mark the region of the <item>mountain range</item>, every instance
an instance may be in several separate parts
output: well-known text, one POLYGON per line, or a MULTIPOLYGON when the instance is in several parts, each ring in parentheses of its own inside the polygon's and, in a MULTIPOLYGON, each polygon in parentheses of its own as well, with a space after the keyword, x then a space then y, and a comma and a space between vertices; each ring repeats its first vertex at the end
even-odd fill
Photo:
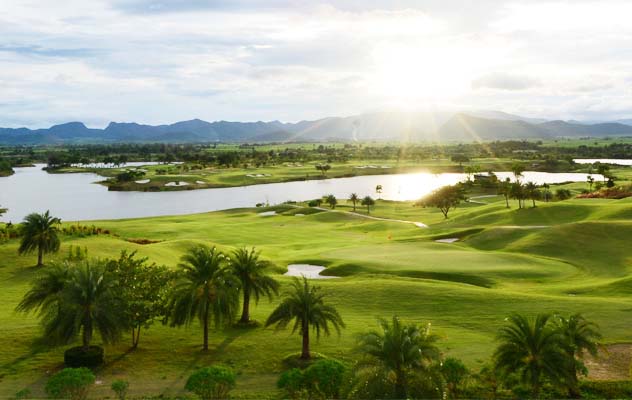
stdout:
POLYGON ((89 128, 81 122, 71 122, 53 126, 47 129, 9 128, 0 128, 0 145, 30 145, 76 143, 158 142, 177 143, 226 142, 230 143, 261 142, 369 141, 462 141, 524 139, 540 139, 570 137, 589 137, 632 136, 632 120, 590 123, 575 121, 549 120, 523 117, 496 111, 483 111, 453 112, 375 112, 346 117, 330 117, 312 121, 302 121, 295 123, 285 123, 277 121, 263 122, 235 122, 223 121, 209 122, 198 119, 178 122, 168 125, 149 125, 112 122, 104 129, 89 128))

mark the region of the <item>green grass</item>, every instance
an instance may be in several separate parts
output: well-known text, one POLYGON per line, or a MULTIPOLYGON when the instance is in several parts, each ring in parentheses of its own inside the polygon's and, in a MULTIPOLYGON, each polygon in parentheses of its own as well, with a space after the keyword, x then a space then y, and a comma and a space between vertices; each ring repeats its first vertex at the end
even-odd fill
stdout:
MULTIPOLYGON (((379 202, 370 215, 425 222, 431 225, 427 230, 408 224, 370 220, 340 212, 324 212, 308 208, 241 209, 194 215, 91 222, 116 234, 78 238, 64 237, 61 252, 53 258, 62 259, 70 245, 87 247, 92 257, 116 257, 121 250, 134 250, 160 264, 175 267, 182 254, 194 244, 211 244, 228 251, 238 246, 256 246, 274 265, 285 288, 290 279, 281 275, 288 264, 306 262, 327 266, 327 273, 342 278, 318 281, 342 315, 348 327, 340 335, 314 341, 313 350, 329 356, 353 361, 356 334, 375 327, 376 318, 396 314, 408 320, 432 324, 432 330, 441 337, 439 344, 445 353, 461 358, 474 369, 494 351, 494 335, 510 312, 581 312, 599 324, 607 343, 632 341, 632 297, 632 254, 629 250, 629 240, 632 236, 632 200, 574 200, 544 204, 523 210, 507 209, 502 198, 484 198, 489 204, 466 204, 456 209, 446 221, 438 210, 413 207, 411 203, 379 202), (435 243, 436 238, 461 237, 455 244, 435 243), (154 244, 138 245, 125 239, 155 239, 154 244), (279 214, 271 217, 259 216, 260 212, 274 209, 279 214)), ((236 397, 262 398, 279 397, 275 385, 284 357, 300 349, 300 338, 285 331, 260 328, 212 331, 210 353, 200 353, 201 331, 197 323, 179 330, 156 324, 142 334, 139 350, 130 353, 127 336, 123 343, 106 347, 107 365, 97 373, 103 384, 95 386, 94 396, 113 396, 108 387, 114 379, 129 379, 131 395, 181 395, 185 380, 194 368, 221 362, 238 371, 236 397)), ((17 240, 0 245, 0 323, 4 345, 0 349, 0 397, 7 397, 27 386, 35 396, 43 395, 43 385, 50 374, 60 368, 64 348, 49 349, 39 343, 40 332, 37 318, 13 313, 34 274, 34 256, 17 256, 17 240)), ((261 301, 253 310, 253 317, 263 322, 276 302, 261 301)), ((338 211, 351 210, 347 204, 340 205, 338 211)))

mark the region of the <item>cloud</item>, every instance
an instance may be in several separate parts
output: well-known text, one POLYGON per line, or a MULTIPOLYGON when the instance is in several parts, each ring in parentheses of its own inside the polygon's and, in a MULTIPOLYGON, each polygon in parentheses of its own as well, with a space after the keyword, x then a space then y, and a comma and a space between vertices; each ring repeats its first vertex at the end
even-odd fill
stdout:
POLYGON ((472 89, 494 89, 514 91, 520 91, 540 86, 540 82, 533 78, 527 76, 515 75, 504 73, 494 73, 480 77, 472 82, 472 89))
POLYGON ((0 21, 0 103, 2 107, 0 126, 25 124, 36 128, 71 119, 106 125, 109 120, 163 123, 189 118, 248 120, 297 120, 358 113, 399 104, 408 107, 486 107, 514 113, 553 113, 578 119, 587 114, 609 115, 608 106, 619 115, 632 100, 630 81, 632 27, 626 19, 632 9, 628 2, 579 0, 572 2, 554 1, 446 0, 231 0, 72 0, 34 3, 17 0, 4 0, 0 21))

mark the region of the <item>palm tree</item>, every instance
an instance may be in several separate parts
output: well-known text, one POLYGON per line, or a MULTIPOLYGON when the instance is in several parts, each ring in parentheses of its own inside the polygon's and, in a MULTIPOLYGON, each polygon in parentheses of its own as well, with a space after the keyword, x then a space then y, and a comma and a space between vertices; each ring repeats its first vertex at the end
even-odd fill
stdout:
POLYGON ((332 209, 334 209, 337 203, 337 201, 336 197, 332 194, 326 196, 326 203, 329 204, 332 209))
POLYGON ((499 182, 498 187, 498 193, 504 196, 506 203, 506 208, 510 208, 509 201, 508 201, 511 194, 511 185, 510 178, 506 178, 506 180, 504 181, 499 182))
POLYGON ((39 267, 43 265, 42 261, 44 253, 48 253, 57 252, 60 247, 60 241, 58 235, 59 230, 57 226, 61 223, 61 219, 50 216, 49 210, 42 214, 34 213, 27 215, 24 219, 22 227, 22 239, 18 251, 19 254, 27 254, 37 249, 38 253, 38 259, 37 266, 39 267))
POLYGON ((234 274, 240 280, 243 293, 243 308, 240 323, 246 323, 250 322, 250 312, 249 308, 251 295, 254 295, 255 301, 258 302, 261 296, 265 295, 271 300, 274 295, 278 295, 279 283, 266 273, 270 263, 264 261, 259 258, 261 252, 256 252, 254 248, 249 251, 244 248, 236 250, 233 254, 231 265, 234 274))
POLYGON ((382 332, 372 331, 360 336, 360 348, 370 359, 371 363, 376 364, 388 374, 392 373, 395 377, 395 398, 402 399, 407 397, 407 377, 412 371, 427 369, 432 362, 439 359, 440 352, 435 343, 438 337, 429 333, 429 328, 422 328, 415 324, 404 325, 397 316, 393 316, 391 324, 387 320, 379 319, 382 332))
POLYGON ((367 207, 367 214, 370 214, 370 207, 374 205, 375 204, 375 200, 374 200, 369 196, 367 196, 362 199, 361 204, 362 205, 367 207))
POLYGON ((117 283, 113 276, 106 272, 105 264, 100 261, 85 261, 81 264, 76 266, 68 264, 56 265, 46 270, 37 278, 15 310, 22 312, 38 311, 44 326, 44 337, 54 344, 67 344, 81 334, 83 348, 87 351, 93 336, 93 332, 97 330, 104 342, 109 343, 117 341, 125 327, 125 323, 121 313, 117 290, 117 283))
POLYGON ((539 397, 542 379, 546 377, 555 382, 561 381, 566 374, 567 359, 562 336, 551 322, 551 316, 547 314, 540 314, 533 320, 518 314, 513 314, 508 318, 509 324, 501 328, 497 338, 501 343, 494 353, 496 364, 500 371, 506 373, 518 373, 524 383, 528 384, 531 388, 532 396, 535 400, 539 397))
POLYGON ((601 336, 596 325, 588 321, 580 314, 574 314, 567 318, 559 316, 556 323, 564 342, 566 351, 569 361, 568 385, 569 397, 574 398, 578 398, 580 394, 578 386, 578 367, 585 375, 585 367, 582 361, 583 355, 587 352, 593 356, 597 356, 597 341, 601 339, 601 336))
POLYGON ((291 291, 286 294, 285 298, 270 315, 266 322, 265 326, 276 325, 277 329, 286 327, 290 322, 294 321, 292 333, 298 330, 302 337, 302 348, 301 359, 305 360, 310 359, 310 328, 316 332, 318 338, 322 330, 326 336, 330 334, 330 324, 334 327, 339 335, 341 328, 346 327, 339 313, 333 306, 325 304, 324 300, 325 294, 322 293, 320 287, 311 285, 304 276, 302 280, 295 278, 293 279, 291 291))
POLYGON ((234 319, 239 300, 239 281, 229 267, 229 259, 214 247, 210 249, 205 246, 199 246, 191 249, 183 256, 179 265, 181 275, 177 281, 168 302, 167 311, 171 326, 180 326, 191 323, 196 318, 201 322, 203 329, 203 351, 208 351, 208 337, 210 318, 212 317, 216 327, 234 319))
POLYGON ((535 183, 530 181, 531 182, 528 182, 524 185, 525 195, 532 200, 533 204, 533 208, 537 207, 535 201, 541 197, 541 195, 538 189, 538 187, 535 183))
POLYGON ((358 195, 356 193, 352 193, 349 198, 349 202, 350 200, 353 204, 353 212, 357 211, 356 210, 356 203, 360 200, 358 195))

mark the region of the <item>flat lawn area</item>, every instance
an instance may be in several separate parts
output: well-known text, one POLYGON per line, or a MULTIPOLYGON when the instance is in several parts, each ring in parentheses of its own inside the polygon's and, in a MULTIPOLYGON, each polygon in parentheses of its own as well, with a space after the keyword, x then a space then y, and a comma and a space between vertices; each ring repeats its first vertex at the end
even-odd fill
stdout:
MULTIPOLYGON (((439 345, 446 354, 459 357, 475 370, 492 355, 495 333, 512 311, 533 315, 539 312, 580 312, 600 325, 606 343, 632 342, 632 254, 628 248, 632 232, 632 200, 572 200, 539 205, 519 211, 513 201, 509 210, 501 197, 479 198, 486 204, 468 203, 456 209, 446 221, 438 210, 413 207, 412 203, 378 202, 370 215, 428 223, 431 228, 420 228, 411 224, 372 220, 343 212, 352 209, 346 202, 334 212, 279 206, 267 209, 240 209, 195 215, 83 223, 107 229, 113 234, 81 238, 64 236, 60 253, 46 260, 63 259, 70 245, 86 247, 91 257, 116 257, 121 250, 133 250, 157 263, 175 268, 184 251, 197 244, 215 245, 228 252, 239 246, 255 246, 276 265, 274 272, 285 288, 290 280, 282 275, 289 263, 309 263, 327 266, 325 273, 341 278, 317 281, 329 295, 329 301, 338 308, 347 326, 340 336, 324 337, 313 343, 313 350, 351 362, 358 355, 353 351, 357 334, 376 327, 376 318, 396 314, 408 320, 432 324, 432 330, 441 336, 439 345), (157 243, 142 245, 132 243, 129 239, 148 239, 157 243), (436 243, 436 238, 460 238, 456 243, 436 243), (259 216, 259 212, 277 210, 277 216, 259 216)), ((197 323, 185 328, 168 328, 157 323, 142 333, 139 350, 128 352, 130 339, 106 348, 107 365, 99 371, 93 396, 112 396, 109 386, 114 379, 129 379, 131 395, 175 395, 183 393, 184 381, 195 368, 219 362, 233 367, 238 372, 236 398, 267 398, 280 396, 275 386, 285 356, 300 350, 300 336, 263 328, 214 330, 211 335, 211 352, 201 353, 202 332, 197 323)), ((4 346, 0 350, 0 397, 9 397, 22 388, 29 388, 34 396, 43 396, 43 385, 50 374, 62 367, 64 347, 49 349, 40 342, 41 333, 36 316, 17 314, 13 311, 35 274, 35 256, 18 256, 16 239, 0 245, 0 323, 4 346)), ((278 300, 260 302, 253 310, 254 318, 263 322, 278 300)))

